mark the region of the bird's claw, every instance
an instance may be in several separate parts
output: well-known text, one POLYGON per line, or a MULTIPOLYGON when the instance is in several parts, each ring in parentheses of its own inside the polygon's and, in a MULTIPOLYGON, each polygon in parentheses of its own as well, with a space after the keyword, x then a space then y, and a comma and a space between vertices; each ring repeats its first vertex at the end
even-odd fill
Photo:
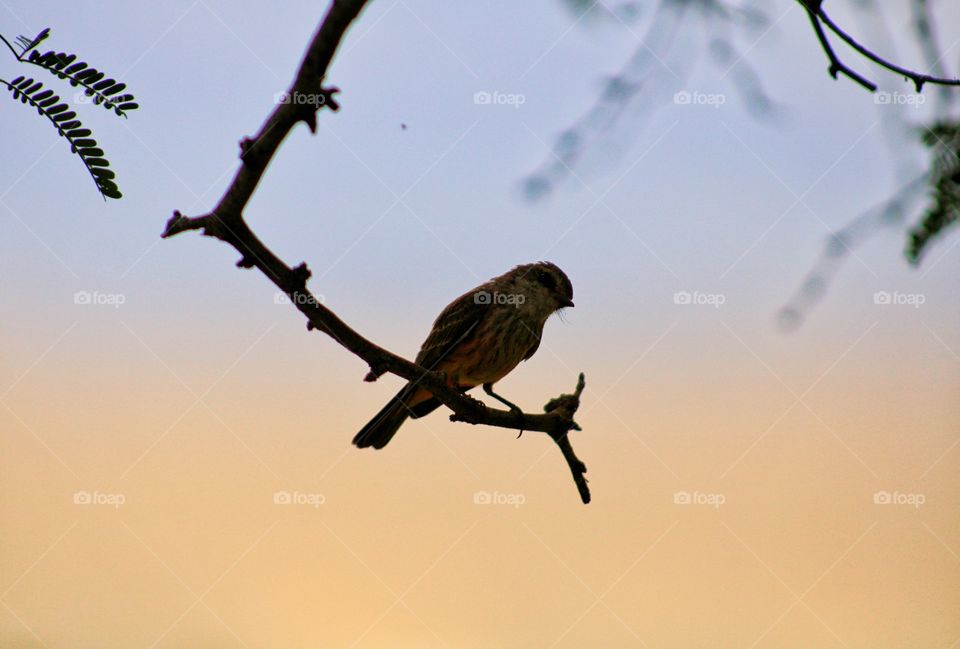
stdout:
MULTIPOLYGON (((518 418, 522 418, 524 414, 521 408, 515 405, 511 404, 510 409, 509 407, 510 412, 514 414, 518 418)), ((516 438, 519 439, 523 434, 524 430, 521 428, 516 438)))

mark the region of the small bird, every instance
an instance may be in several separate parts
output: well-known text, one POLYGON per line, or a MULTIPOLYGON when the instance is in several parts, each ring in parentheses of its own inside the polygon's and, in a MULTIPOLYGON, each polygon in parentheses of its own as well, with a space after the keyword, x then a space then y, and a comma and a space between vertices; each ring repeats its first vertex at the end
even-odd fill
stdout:
MULTIPOLYGON (((482 384, 485 392, 513 410, 520 411, 517 406, 494 392, 493 385, 537 351, 546 319, 560 309, 574 306, 571 282, 561 269, 549 261, 520 265, 458 297, 440 313, 416 358, 416 363, 429 370, 444 372, 448 384, 465 391, 482 384)), ((353 439, 353 444, 360 448, 382 448, 389 442, 406 419, 423 417, 441 405, 441 401, 412 380, 393 397, 353 439)))

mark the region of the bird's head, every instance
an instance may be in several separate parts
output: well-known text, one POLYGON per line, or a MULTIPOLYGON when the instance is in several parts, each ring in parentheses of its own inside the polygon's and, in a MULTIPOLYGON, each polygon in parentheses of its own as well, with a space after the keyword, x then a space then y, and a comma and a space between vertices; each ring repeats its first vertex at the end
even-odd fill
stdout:
POLYGON ((572 285, 568 277, 559 267, 548 261, 517 266, 507 274, 516 293, 523 296, 523 304, 517 305, 544 319, 557 310, 574 306, 572 285))

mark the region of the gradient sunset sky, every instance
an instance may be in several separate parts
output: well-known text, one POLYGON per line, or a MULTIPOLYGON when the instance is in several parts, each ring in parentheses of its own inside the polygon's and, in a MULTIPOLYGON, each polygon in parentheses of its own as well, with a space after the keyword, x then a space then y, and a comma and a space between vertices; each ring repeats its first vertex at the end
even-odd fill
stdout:
MULTIPOLYGON (((93 106, 80 106, 117 172, 124 200, 104 203, 64 142, 31 110, 4 100, 5 164, 0 175, 0 359, 0 646, 36 649, 633 647, 658 648, 955 648, 960 641, 960 236, 950 231, 915 269, 903 257, 906 224, 881 231, 849 256, 824 298, 795 332, 777 326, 777 313, 800 286, 831 234, 904 184, 897 165, 924 163, 919 145, 892 153, 884 137, 885 106, 850 81, 833 81, 801 7, 792 0, 761 4, 769 23, 737 32, 737 42, 778 108, 765 118, 748 113, 731 82, 731 67, 695 60, 680 90, 725 98, 721 105, 666 102, 640 125, 613 134, 619 153, 599 156, 540 202, 525 201, 521 180, 544 164, 558 135, 582 117, 635 50, 653 14, 653 3, 640 3, 637 17, 580 20, 560 1, 466 3, 377 0, 360 16, 329 71, 343 110, 321 113, 316 137, 299 125, 275 158, 245 214, 256 232, 285 262, 310 264, 312 291, 361 334, 412 359, 437 313, 455 296, 519 263, 550 259, 572 278, 576 308, 548 321, 540 352, 499 384, 500 392, 532 413, 587 374, 574 447, 586 464, 595 502, 583 506, 560 454, 545 435, 452 424, 443 412, 407 424, 384 451, 357 451, 349 440, 402 384, 395 376, 363 384, 367 366, 305 323, 258 272, 237 270, 235 250, 191 232, 163 242, 158 237, 174 208, 195 216, 214 206, 236 169, 239 139, 256 131, 290 80, 327 3, 184 0, 114 3, 2 0, 0 30, 7 37, 53 28, 49 48, 71 51, 127 83, 142 107, 122 121, 93 106), (524 98, 513 105, 475 103, 478 91, 524 98), (677 303, 684 292, 711 304, 677 303), (78 305, 78 293, 107 303, 78 305)), ((960 59, 960 6, 933 3, 948 70, 960 59)), ((910 45, 906 3, 887 3, 901 63, 922 68, 922 55, 910 45)), ((847 54, 850 62, 902 94, 912 88, 847 54)), ((838 22, 858 27, 849 2, 830 3, 838 22)), ((906 115, 918 125, 933 114, 930 98, 906 115)), ((5 80, 22 73, 8 55, 0 66, 5 80)))

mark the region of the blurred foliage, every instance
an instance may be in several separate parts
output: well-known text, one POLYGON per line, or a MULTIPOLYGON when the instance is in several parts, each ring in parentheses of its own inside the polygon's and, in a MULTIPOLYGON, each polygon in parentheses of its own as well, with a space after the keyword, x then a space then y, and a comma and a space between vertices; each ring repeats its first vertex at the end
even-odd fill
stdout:
MULTIPOLYGON (((538 167, 522 180, 521 192, 529 202, 545 201, 572 177, 580 184, 599 170, 607 170, 618 165, 631 145, 639 139, 654 114, 670 105, 696 101, 702 93, 693 93, 686 85, 697 63, 704 59, 716 66, 720 78, 730 84, 737 97, 752 116, 773 123, 780 115, 779 108, 766 92, 756 71, 737 41, 754 42, 773 26, 763 11, 750 3, 731 0, 658 0, 645 20, 640 36, 630 29, 638 43, 619 69, 604 79, 599 93, 591 105, 554 139, 550 152, 538 167)), ((563 0, 578 15, 577 24, 584 25, 590 17, 610 23, 627 25, 626 15, 637 16, 641 11, 625 9, 635 3, 606 4, 577 0, 563 0)), ((726 96, 709 95, 710 100, 726 101, 726 96)))
MULTIPOLYGON (((595 0, 560 0, 578 24, 635 22, 639 45, 612 76, 608 77, 593 104, 556 136, 549 157, 522 181, 522 191, 529 202, 545 200, 572 177, 582 186, 589 175, 619 162, 627 148, 637 140, 653 115, 671 104, 691 103, 692 95, 686 84, 696 63, 704 58, 719 67, 719 81, 729 84, 746 111, 760 121, 775 125, 784 111, 765 90, 762 75, 751 64, 750 50, 780 22, 766 16, 771 4, 752 0, 656 0, 602 3, 595 0)), ((858 247, 884 229, 907 230, 906 258, 916 266, 932 241, 941 239, 960 214, 960 124, 955 111, 960 95, 946 64, 945 53, 938 43, 937 27, 942 25, 928 0, 901 0, 910 13, 908 22, 888 16, 892 4, 879 0, 847 0, 852 14, 846 19, 856 21, 864 43, 897 60, 897 50, 906 36, 920 50, 926 71, 950 81, 940 86, 931 82, 909 102, 891 101, 892 97, 905 97, 900 84, 910 79, 891 74, 879 80, 880 93, 862 97, 875 105, 883 141, 890 152, 896 186, 891 195, 868 197, 874 203, 828 235, 820 255, 798 289, 779 312, 780 325, 789 330, 800 325, 813 307, 823 298, 842 267, 858 247), (915 109, 932 96, 925 116, 918 121, 915 109), (916 218, 916 226, 907 229, 905 223, 916 218)), ((797 0, 802 6, 816 9, 821 3, 797 0)))
POLYGON ((919 223, 910 231, 906 254, 912 263, 918 263, 930 241, 939 235, 947 228, 956 223, 960 212, 960 121, 942 121, 923 131, 922 142, 931 150, 930 187, 932 196, 929 205, 919 223))
POLYGON ((634 21, 641 13, 643 5, 639 2, 600 2, 596 0, 563 0, 564 4, 580 19, 612 18, 626 22, 634 21))

